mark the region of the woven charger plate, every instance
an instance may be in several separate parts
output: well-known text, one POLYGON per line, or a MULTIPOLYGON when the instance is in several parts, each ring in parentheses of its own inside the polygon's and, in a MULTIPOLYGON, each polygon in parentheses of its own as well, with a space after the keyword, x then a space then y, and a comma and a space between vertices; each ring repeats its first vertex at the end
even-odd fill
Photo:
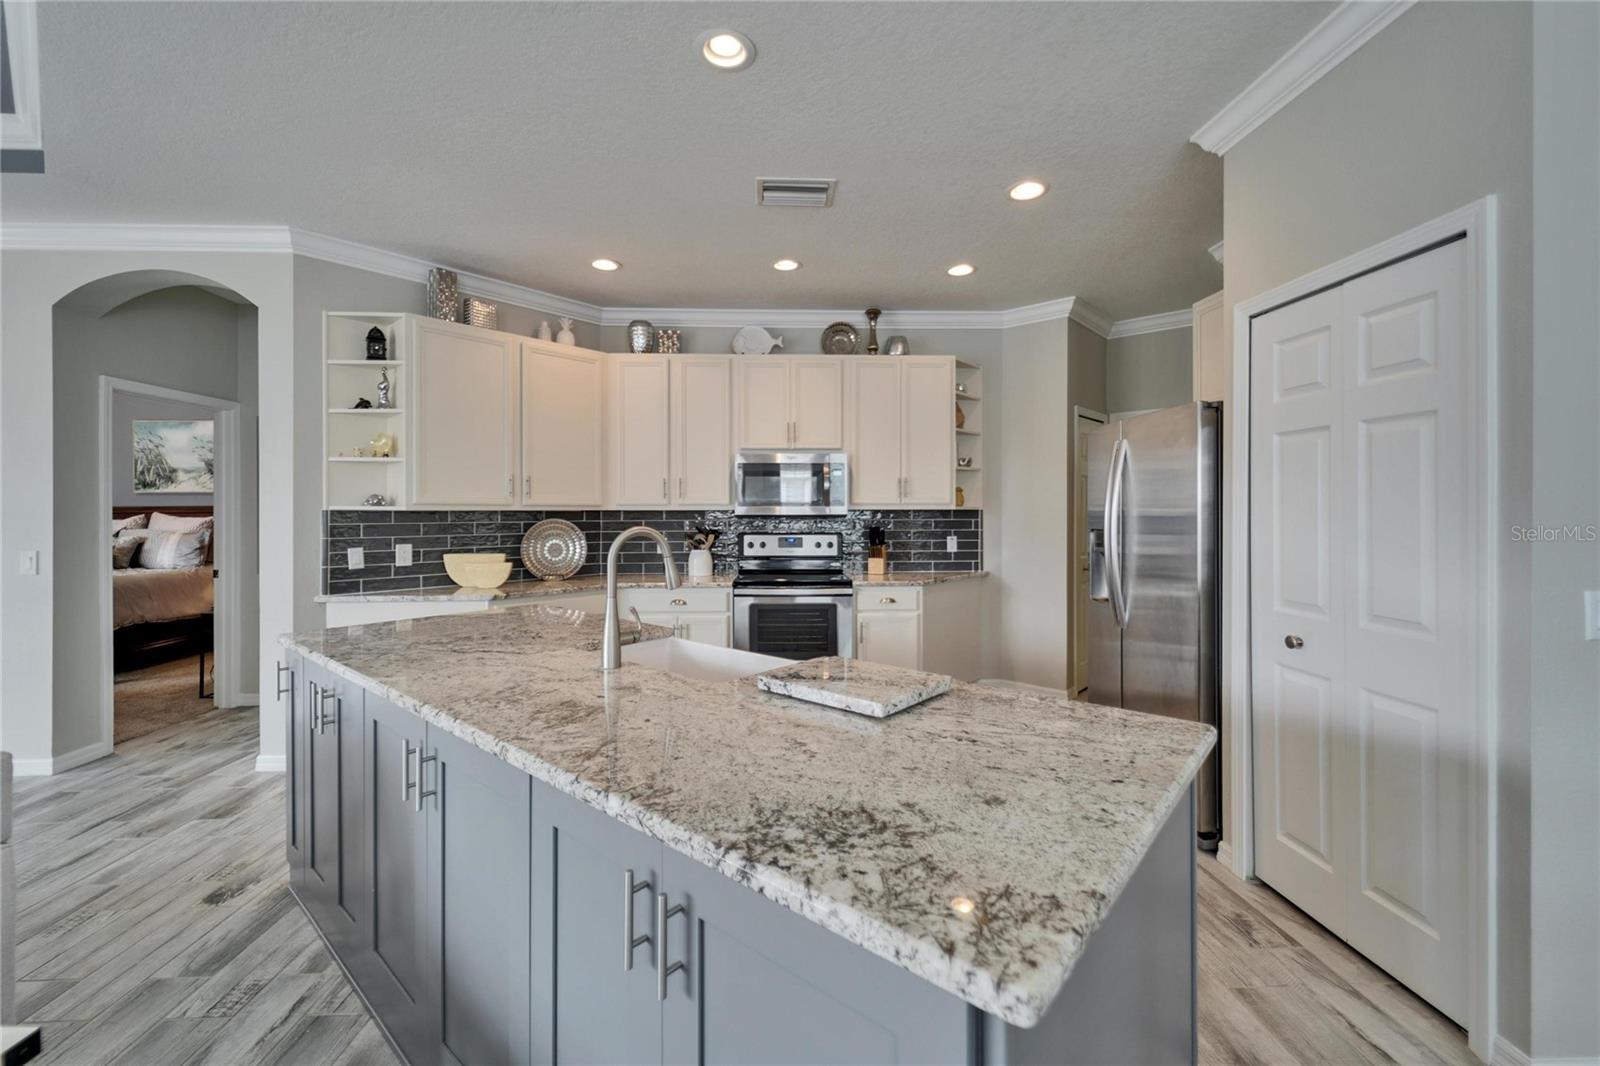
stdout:
POLYGON ((535 524, 526 533, 522 541, 521 554, 525 566, 531 574, 543 579, 561 579, 573 576, 584 564, 587 554, 586 540, 582 532, 570 522, 562 519, 546 519, 535 524))

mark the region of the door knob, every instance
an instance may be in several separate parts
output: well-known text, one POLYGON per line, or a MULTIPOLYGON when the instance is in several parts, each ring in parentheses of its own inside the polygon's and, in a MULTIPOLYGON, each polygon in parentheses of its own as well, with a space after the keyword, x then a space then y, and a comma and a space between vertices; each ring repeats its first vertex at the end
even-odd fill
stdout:
POLYGON ((1284 639, 1285 647, 1291 650, 1297 650, 1303 647, 1304 643, 1303 639, 1296 635, 1287 635, 1284 639))

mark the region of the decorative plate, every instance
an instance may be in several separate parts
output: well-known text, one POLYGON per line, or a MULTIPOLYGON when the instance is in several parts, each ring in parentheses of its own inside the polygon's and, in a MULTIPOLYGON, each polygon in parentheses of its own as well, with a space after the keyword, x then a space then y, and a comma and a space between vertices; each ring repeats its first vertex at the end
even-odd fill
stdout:
POLYGON ((824 354, 835 355, 847 355, 855 353, 858 342, 857 330, 847 322, 836 322, 825 329, 821 336, 821 349, 824 354))
POLYGON ((587 544, 583 533, 569 521, 558 519, 546 519, 535 524, 526 533, 521 545, 521 558, 529 572, 539 578, 549 580, 572 577, 582 566, 587 556, 587 544))
POLYGON ((762 327, 752 325, 741 328, 735 335, 732 342, 732 352, 741 355, 764 355, 770 353, 775 347, 783 347, 783 337, 774 336, 762 327))

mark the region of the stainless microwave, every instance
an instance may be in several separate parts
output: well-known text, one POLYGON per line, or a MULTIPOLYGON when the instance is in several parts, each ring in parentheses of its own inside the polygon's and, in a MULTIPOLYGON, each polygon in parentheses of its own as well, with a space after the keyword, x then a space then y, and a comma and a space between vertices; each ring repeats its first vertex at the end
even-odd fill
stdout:
POLYGON ((848 513, 849 493, 847 456, 841 452, 796 452, 740 451, 735 459, 733 475, 734 512, 743 515, 842 515, 848 513))

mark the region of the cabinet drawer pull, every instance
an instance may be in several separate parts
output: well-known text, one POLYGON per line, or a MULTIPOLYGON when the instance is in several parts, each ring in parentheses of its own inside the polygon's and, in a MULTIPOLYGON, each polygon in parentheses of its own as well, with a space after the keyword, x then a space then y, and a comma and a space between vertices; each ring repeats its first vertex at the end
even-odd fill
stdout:
POLYGON ((633 898, 637 893, 651 890, 652 882, 648 879, 638 882, 634 881, 634 871, 630 868, 625 870, 624 917, 623 933, 624 951, 623 969, 625 973, 632 970, 634 952, 637 947, 652 942, 652 937, 648 934, 634 935, 633 898))
POLYGON ((668 499, 669 493, 668 488, 669 480, 665 475, 662 479, 661 488, 661 497, 664 501, 668 499))
POLYGON ((319 688, 317 697, 316 726, 319 735, 324 733, 327 726, 337 724, 341 704, 336 691, 319 688), (327 702, 331 699, 335 701, 335 712, 331 715, 326 708, 327 702))
POLYGON ((525 496, 531 498, 532 493, 531 486, 531 475, 525 475, 524 482, 525 480, 525 496))
POLYGON ((674 973, 688 968, 683 960, 667 964, 668 946, 668 920, 677 915, 686 913, 685 905, 680 904, 669 907, 667 894, 658 892, 656 913, 657 921, 656 926, 660 939, 659 949, 657 953, 657 986, 658 1000, 665 1002, 667 995, 667 980, 674 973))
POLYGON ((509 498, 514 497, 514 476, 512 477, 508 477, 507 482, 507 497, 509 498))
POLYGON ((670 605, 675 606, 687 606, 687 601, 681 597, 679 598, 674 598, 670 601, 670 605))
POLYGON ((680 501, 686 496, 686 479, 681 475, 678 480, 678 494, 680 501))
POLYGON ((422 813, 424 806, 424 800, 429 797, 437 797, 439 793, 437 789, 424 790, 423 785, 425 778, 424 766, 428 763, 437 763, 437 754, 422 756, 420 745, 416 751, 418 756, 417 763, 416 786, 417 790, 415 810, 422 813))
POLYGON ((402 739, 403 750, 402 755, 402 803, 408 802, 411 791, 416 787, 411 772, 411 760, 412 756, 419 753, 419 749, 411 746, 408 740, 402 739))
POLYGON ((888 596, 884 596, 880 598, 880 604, 893 604, 897 603, 896 597, 888 596))
POLYGON ((293 669, 279 662, 276 667, 277 673, 276 696, 281 701, 282 697, 292 692, 294 683, 293 669), (289 674, 288 686, 284 684, 284 674, 289 674))

